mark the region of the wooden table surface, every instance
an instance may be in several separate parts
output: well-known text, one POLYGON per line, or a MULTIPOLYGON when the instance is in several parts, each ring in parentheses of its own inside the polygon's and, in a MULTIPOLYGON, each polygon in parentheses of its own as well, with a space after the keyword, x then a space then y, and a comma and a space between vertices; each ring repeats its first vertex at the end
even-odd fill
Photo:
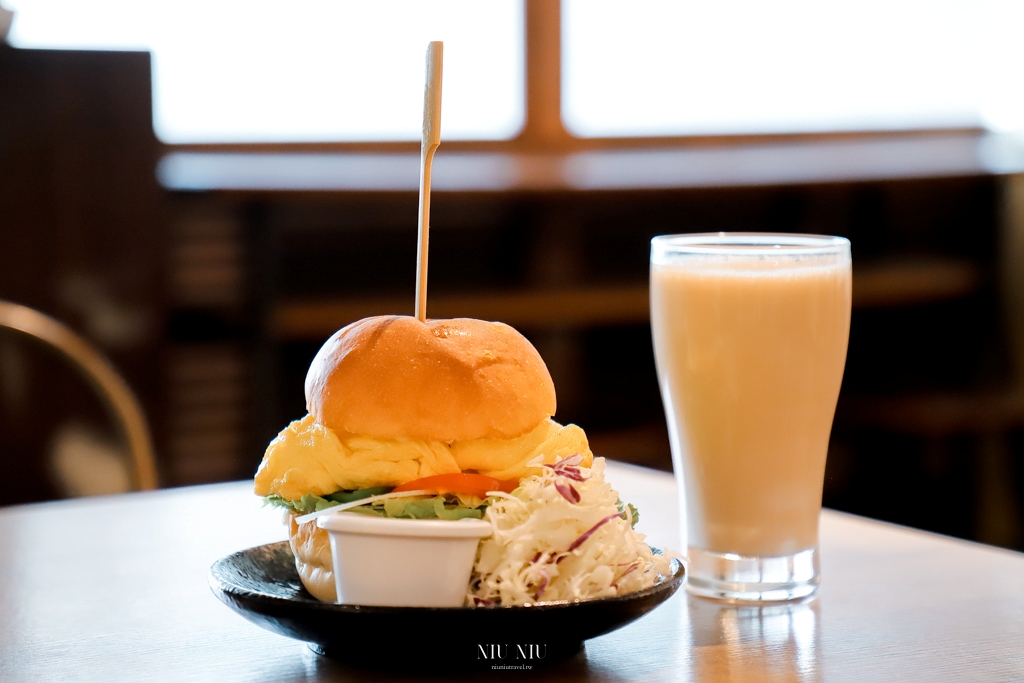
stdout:
MULTIPOLYGON (((0 681, 7 683, 63 680, 128 681, 321 681, 408 680, 350 669, 312 653, 304 644, 259 629, 218 602, 207 586, 208 567, 218 558, 239 549, 284 539, 279 512, 262 508, 247 482, 224 484, 0 509, 0 681)), ((691 597, 682 591, 646 617, 617 632, 589 641, 584 651, 571 660, 528 672, 493 672, 487 679, 629 681, 1024 681, 1024 555, 825 511, 822 518, 822 586, 818 599, 805 604, 735 608, 691 597)), ((612 463, 608 475, 625 500, 635 502, 643 513, 640 525, 653 545, 676 547, 675 484, 668 474, 612 463)), ((425 680, 462 680, 457 676, 425 680)))

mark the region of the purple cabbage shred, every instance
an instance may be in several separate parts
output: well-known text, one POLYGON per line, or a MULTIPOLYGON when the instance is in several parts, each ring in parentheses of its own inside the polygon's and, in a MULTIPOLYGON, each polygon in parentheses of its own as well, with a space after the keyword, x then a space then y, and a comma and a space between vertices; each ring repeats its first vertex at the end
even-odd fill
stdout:
POLYGON ((579 466, 583 459, 583 455, 575 454, 571 456, 563 459, 552 465, 547 465, 555 474, 572 480, 581 482, 585 480, 579 468, 579 466))
POLYGON ((569 547, 567 552, 571 552, 581 545, 595 532, 603 525, 612 520, 621 517, 620 513, 616 513, 601 520, 573 542, 569 547))
POLYGON ((580 495, 572 485, 557 480, 554 484, 557 491, 569 502, 574 504, 579 503, 581 499, 580 495))
POLYGON ((545 591, 549 583, 549 577, 546 571, 541 567, 540 571, 542 575, 542 580, 540 585, 538 588, 535 599, 539 600, 545 591))

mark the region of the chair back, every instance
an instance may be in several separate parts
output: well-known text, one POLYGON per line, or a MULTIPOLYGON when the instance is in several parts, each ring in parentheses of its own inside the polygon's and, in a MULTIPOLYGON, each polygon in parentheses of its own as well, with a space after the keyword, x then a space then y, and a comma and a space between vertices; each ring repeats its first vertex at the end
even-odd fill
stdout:
POLYGON ((159 487, 152 440, 147 421, 139 403, 132 391, 107 359, 87 341, 63 324, 39 311, 22 305, 0 300, 0 327, 10 329, 39 341, 58 352, 84 377, 103 402, 126 444, 130 455, 132 470, 132 485, 135 490, 151 490, 159 487))

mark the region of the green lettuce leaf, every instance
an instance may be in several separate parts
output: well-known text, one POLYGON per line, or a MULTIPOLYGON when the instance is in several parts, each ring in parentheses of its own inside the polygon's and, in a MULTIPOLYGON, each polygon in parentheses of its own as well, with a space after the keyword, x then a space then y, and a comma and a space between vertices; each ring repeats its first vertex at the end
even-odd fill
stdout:
POLYGON ((266 505, 285 508, 300 515, 310 513, 319 510, 338 505, 339 503, 322 498, 313 494, 306 494, 298 501, 288 500, 277 495, 264 496, 264 504, 266 505))
POLYGON ((345 490, 338 491, 323 497, 308 493, 297 501, 288 500, 277 495, 264 496, 264 504, 288 509, 300 515, 322 510, 342 504, 390 492, 393 487, 372 487, 353 491, 345 490))
POLYGON ((635 529, 637 523, 639 522, 640 514, 637 508, 631 504, 625 504, 620 498, 617 502, 617 508, 624 520, 628 521, 633 529, 635 529))
POLYGON ((271 494, 263 497, 264 505, 266 506, 281 507, 291 509, 293 509, 291 501, 289 501, 275 494, 271 494))
POLYGON ((486 506, 474 507, 469 507, 454 503, 449 503, 443 495, 427 499, 403 498, 389 499, 369 506, 354 508, 352 512, 357 512, 393 518, 418 519, 432 519, 455 520, 466 518, 482 518, 486 506))
POLYGON ((326 499, 342 504, 352 502, 373 496, 382 495, 391 492, 394 487, 384 486, 380 486, 351 491, 339 491, 325 496, 326 499))
MULTIPOLYGON (((364 506, 353 508, 352 512, 395 518, 456 520, 466 518, 482 519, 486 504, 479 507, 469 507, 449 502, 443 495, 425 499, 409 498, 394 498, 364 506)), ((342 504, 390 492, 391 487, 374 487, 355 491, 339 491, 324 497, 307 494, 297 501, 290 501, 274 494, 264 497, 264 504, 286 508, 300 515, 322 510, 342 504)))

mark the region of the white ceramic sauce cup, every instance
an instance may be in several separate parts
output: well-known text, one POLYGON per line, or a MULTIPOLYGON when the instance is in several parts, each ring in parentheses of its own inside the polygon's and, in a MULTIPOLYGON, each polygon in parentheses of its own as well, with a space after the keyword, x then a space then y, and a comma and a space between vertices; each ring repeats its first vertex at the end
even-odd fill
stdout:
POLYGON ((461 607, 464 603, 479 541, 491 534, 491 525, 483 520, 467 519, 454 521, 434 520, 394 519, 347 512, 340 512, 317 519, 318 526, 328 531, 333 558, 335 583, 339 603, 359 605, 424 607, 461 607))

